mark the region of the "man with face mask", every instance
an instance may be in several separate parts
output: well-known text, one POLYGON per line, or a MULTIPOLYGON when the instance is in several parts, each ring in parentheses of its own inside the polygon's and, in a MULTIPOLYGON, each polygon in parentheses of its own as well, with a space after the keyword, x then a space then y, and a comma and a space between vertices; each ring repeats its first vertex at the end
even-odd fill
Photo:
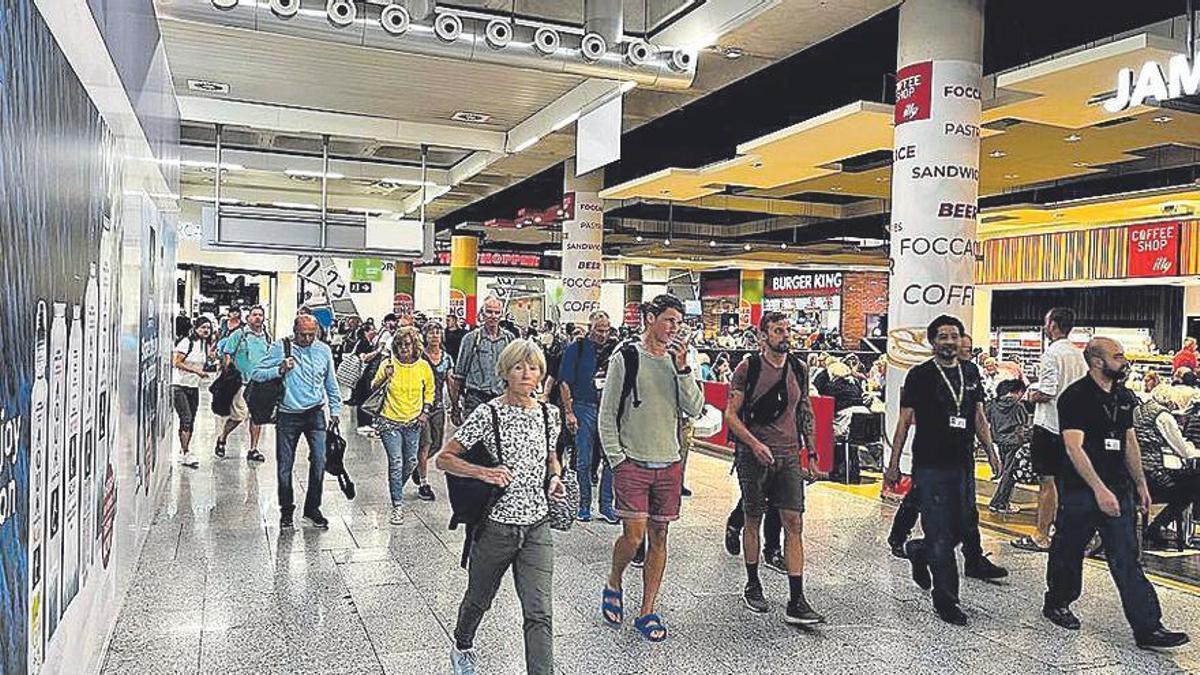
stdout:
POLYGON ((1146 514, 1151 502, 1133 423, 1133 412, 1139 400, 1123 384, 1130 370, 1120 343, 1100 336, 1090 341, 1084 351, 1088 374, 1066 388, 1058 398, 1057 412, 1067 457, 1057 474, 1059 502, 1055 530, 1049 553, 1043 615, 1061 628, 1077 630, 1081 623, 1069 608, 1082 592, 1082 570, 1085 547, 1097 530, 1103 542, 1107 562, 1138 647, 1151 649, 1178 647, 1190 641, 1186 633, 1167 631, 1161 624, 1161 610, 1156 593, 1141 568, 1136 531, 1138 513, 1146 514))
POLYGON ((959 581, 955 549, 977 523, 974 469, 974 439, 978 438, 987 452, 994 474, 1000 474, 1000 463, 992 441, 983 404, 983 390, 978 369, 959 359, 959 338, 965 331, 960 320, 944 314, 934 319, 927 329, 927 338, 935 357, 908 370, 901 394, 900 411, 885 479, 890 485, 900 480, 899 461, 911 427, 917 427, 912 447, 913 489, 918 492, 919 508, 925 539, 910 540, 905 547, 906 557, 911 561, 913 580, 924 589, 932 589, 932 598, 937 615, 950 624, 965 625, 968 619, 959 606, 959 581))
POLYGON ((341 400, 330 346, 317 340, 319 325, 313 316, 303 315, 296 318, 290 347, 291 355, 287 358, 284 341, 275 342, 253 372, 252 379, 261 382, 277 378, 283 378, 284 394, 278 409, 276 425, 277 486, 282 529, 291 528, 293 524, 294 501, 292 479, 296 448, 301 435, 305 436, 309 447, 309 469, 303 514, 304 519, 320 529, 328 529, 328 521, 320 511, 324 473, 327 429, 338 425, 341 406, 341 400), (327 403, 330 419, 327 427, 325 413, 327 403))

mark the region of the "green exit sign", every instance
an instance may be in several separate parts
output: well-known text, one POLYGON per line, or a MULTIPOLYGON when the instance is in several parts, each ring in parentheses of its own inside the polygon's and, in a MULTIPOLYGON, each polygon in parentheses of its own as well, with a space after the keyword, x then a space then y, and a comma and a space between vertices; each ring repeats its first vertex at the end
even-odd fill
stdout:
POLYGON ((383 261, 379 259, 363 258, 351 260, 351 280, 361 282, 379 282, 383 280, 383 261))

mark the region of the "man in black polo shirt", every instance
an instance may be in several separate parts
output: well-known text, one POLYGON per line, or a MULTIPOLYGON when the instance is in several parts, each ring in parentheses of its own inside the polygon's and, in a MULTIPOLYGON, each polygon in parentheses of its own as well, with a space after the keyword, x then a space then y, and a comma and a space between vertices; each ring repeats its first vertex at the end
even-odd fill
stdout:
POLYGON ((974 468, 974 439, 978 437, 986 451, 995 474, 1000 473, 1000 463, 991 439, 983 404, 984 392, 978 369, 959 360, 959 342, 965 328, 956 317, 943 315, 934 319, 927 329, 927 338, 935 357, 909 370, 902 389, 899 417, 893 443, 893 450, 884 478, 892 484, 899 480, 899 459, 911 426, 917 427, 913 445, 913 489, 917 490, 925 538, 908 541, 905 552, 911 563, 914 581, 923 588, 932 588, 932 599, 939 617, 952 624, 966 625, 966 617, 959 607, 957 558, 955 550, 969 529, 977 526, 974 468))
POLYGON ((1151 502, 1133 426, 1133 412, 1138 399, 1122 384, 1130 370, 1120 343, 1100 336, 1089 342, 1084 352, 1089 373, 1062 391, 1057 403, 1060 426, 1068 458, 1057 475, 1058 509, 1049 554, 1043 615, 1062 628, 1078 629, 1081 623, 1068 606, 1081 595, 1083 556, 1089 540, 1099 530, 1109 568, 1139 648, 1172 648, 1188 643, 1187 633, 1166 631, 1161 624, 1161 609, 1154 588, 1147 579, 1140 564, 1136 534, 1137 512, 1147 513, 1151 502))

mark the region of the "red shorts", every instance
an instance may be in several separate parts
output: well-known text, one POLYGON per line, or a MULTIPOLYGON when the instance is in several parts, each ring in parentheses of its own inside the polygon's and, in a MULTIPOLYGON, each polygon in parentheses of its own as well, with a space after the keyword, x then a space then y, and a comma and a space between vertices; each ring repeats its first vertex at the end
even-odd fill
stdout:
POLYGON ((648 518, 662 523, 677 520, 680 516, 683 470, 682 462, 676 462, 665 468, 657 469, 646 468, 629 459, 617 465, 613 470, 614 504, 617 515, 623 518, 636 519, 648 518))

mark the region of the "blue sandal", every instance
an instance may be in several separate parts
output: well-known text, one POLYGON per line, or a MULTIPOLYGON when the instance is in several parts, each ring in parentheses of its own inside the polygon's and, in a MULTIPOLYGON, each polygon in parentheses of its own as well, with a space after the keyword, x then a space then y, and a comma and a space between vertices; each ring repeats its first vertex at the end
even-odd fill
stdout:
POLYGON ((622 591, 614 591, 605 587, 602 594, 602 615, 606 623, 612 626, 620 626, 623 621, 623 595, 622 591), (610 618, 610 614, 616 619, 610 618))
POLYGON ((667 630, 658 614, 653 613, 637 618, 634 623, 635 628, 648 640, 655 643, 664 641, 667 637, 667 630), (654 633, 658 633, 657 637, 654 633))

